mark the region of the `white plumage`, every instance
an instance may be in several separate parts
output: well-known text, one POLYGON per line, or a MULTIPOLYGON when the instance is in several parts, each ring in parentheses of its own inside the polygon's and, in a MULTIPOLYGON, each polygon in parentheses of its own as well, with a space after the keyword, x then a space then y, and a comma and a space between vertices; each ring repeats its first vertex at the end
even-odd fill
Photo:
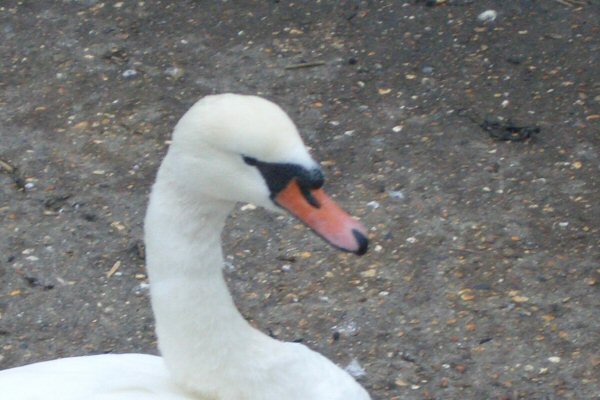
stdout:
MULTIPOLYGON (((34 364, 0 372, 0 400, 77 400, 81 399, 124 400, 174 399, 265 400, 369 400, 368 394, 350 375, 319 354, 300 344, 277 341, 251 327, 237 311, 223 278, 220 234, 227 216, 237 201, 247 201, 273 210, 278 209, 275 196, 262 171, 243 161, 246 156, 263 162, 293 165, 300 171, 315 171, 318 167, 305 148, 294 124, 277 105, 257 97, 227 94, 207 97, 197 103, 184 115, 175 128, 172 144, 160 168, 153 188, 145 221, 145 237, 152 303, 162 357, 138 354, 106 355, 69 358, 34 364)), ((336 245, 360 253, 367 249, 364 229, 349 217, 340 214, 326 223, 335 225, 336 245)), ((317 230, 327 240, 331 227, 320 227, 322 218, 317 215, 317 230)))

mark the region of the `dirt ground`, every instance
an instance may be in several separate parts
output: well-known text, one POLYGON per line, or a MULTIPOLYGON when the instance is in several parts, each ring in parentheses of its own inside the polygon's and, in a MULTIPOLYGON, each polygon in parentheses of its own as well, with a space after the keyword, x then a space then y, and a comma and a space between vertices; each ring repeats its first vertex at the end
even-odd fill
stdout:
POLYGON ((290 114, 326 171, 328 191, 370 228, 371 251, 362 258, 338 253, 294 220, 239 206, 224 232, 225 273, 240 310, 258 328, 283 340, 301 340, 344 367, 350 364, 374 399, 600 399, 600 0, 297 1, 6 1, 0 4, 0 369, 66 356, 118 352, 157 352, 143 260, 142 223, 148 191, 175 122, 190 105, 205 94, 229 91, 262 95, 282 105, 290 114))

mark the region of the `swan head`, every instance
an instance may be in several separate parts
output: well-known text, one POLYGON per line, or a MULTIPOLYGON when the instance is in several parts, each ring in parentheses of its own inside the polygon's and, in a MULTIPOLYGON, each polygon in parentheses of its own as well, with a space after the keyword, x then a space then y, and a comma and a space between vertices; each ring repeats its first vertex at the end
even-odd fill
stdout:
POLYGON ((294 124, 287 114, 277 105, 261 97, 232 94, 222 94, 205 97, 192 106, 176 125, 167 160, 172 176, 184 178, 183 188, 194 197, 217 202, 248 202, 273 210, 286 210, 298 218, 331 244, 343 250, 361 254, 366 252, 368 240, 365 228, 342 210, 323 192, 324 177, 319 165, 309 154, 294 124))

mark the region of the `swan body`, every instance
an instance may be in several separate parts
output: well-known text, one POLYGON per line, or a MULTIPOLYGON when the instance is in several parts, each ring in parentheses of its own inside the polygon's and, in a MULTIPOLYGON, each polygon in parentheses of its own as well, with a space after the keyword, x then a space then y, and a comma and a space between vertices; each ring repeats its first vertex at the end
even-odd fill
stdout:
POLYGON ((141 354, 108 354, 102 355, 67 358, 33 364, 0 372, 0 398, 8 400, 35 400, 42 399, 81 400, 85 399, 96 400, 111 400, 115 399, 140 400, 187 400, 193 398, 173 383, 161 357, 141 354))
POLYGON ((206 97, 195 104, 180 120, 174 130, 172 144, 159 170, 151 195, 145 221, 145 241, 152 302, 161 357, 138 354, 104 355, 68 358, 0 371, 0 398, 7 400, 135 399, 280 400, 370 400, 369 395, 349 374, 318 353, 301 344, 278 341, 253 328, 236 309, 222 275, 223 259, 220 242, 220 233, 227 217, 237 201, 251 202, 271 210, 287 210, 336 247, 359 254, 366 252, 366 230, 338 207, 322 190, 323 177, 318 165, 308 153, 292 121, 278 106, 260 97, 226 94, 206 97))

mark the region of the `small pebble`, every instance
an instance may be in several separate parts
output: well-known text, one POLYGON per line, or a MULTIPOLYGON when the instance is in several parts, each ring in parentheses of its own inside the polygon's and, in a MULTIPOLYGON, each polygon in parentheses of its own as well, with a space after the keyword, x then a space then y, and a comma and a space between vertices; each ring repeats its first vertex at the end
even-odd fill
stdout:
POLYGON ((224 265, 225 268, 228 272, 235 271, 236 267, 235 266, 232 262, 226 261, 225 260, 224 265))
POLYGON ((405 387, 409 386, 409 383, 404 379, 402 377, 398 377, 394 382, 398 387, 405 387))
POLYGON ((138 73, 135 69, 128 69, 123 72, 122 75, 125 78, 131 78, 135 77, 138 73))
POLYGON ((517 295, 515 296, 513 296, 512 299, 515 303, 521 303, 528 302, 529 300, 529 298, 525 296, 517 295))
POLYGON ((365 278, 371 278, 376 276, 377 274, 377 270, 375 269, 371 269, 364 271, 360 273, 361 276, 365 278))
POLYGON ((402 191, 389 191, 388 193, 391 198, 399 200, 403 200, 405 197, 405 196, 402 191))
POLYGON ((584 278, 584 283, 589 286, 594 286, 598 283, 597 279, 596 279, 592 277, 586 277, 588 278, 584 278))
POLYGON ((183 76, 184 75, 184 71, 183 69, 178 67, 173 66, 171 67, 170 67, 165 70, 165 74, 173 78, 177 79, 183 76))
POLYGON ((367 203, 367 206, 372 208, 375 209, 379 208, 380 207, 380 203, 376 201, 369 201, 371 202, 367 203))
POLYGON ((485 11, 478 15, 477 19, 481 22, 482 22, 486 23, 495 21, 497 17, 497 12, 494 10, 489 9, 485 11))
POLYGON ((148 283, 143 282, 138 285, 133 289, 133 293, 137 296, 140 296, 145 295, 148 293, 150 286, 148 283))
POLYGON ((560 357, 556 356, 551 356, 553 357, 549 357, 548 360, 549 361, 552 363, 560 363, 561 359, 560 357))
POLYGON ((366 372, 364 368, 360 365, 359 361, 355 358, 345 367, 346 372, 347 372, 352 376, 356 378, 359 377, 366 375, 366 372))

